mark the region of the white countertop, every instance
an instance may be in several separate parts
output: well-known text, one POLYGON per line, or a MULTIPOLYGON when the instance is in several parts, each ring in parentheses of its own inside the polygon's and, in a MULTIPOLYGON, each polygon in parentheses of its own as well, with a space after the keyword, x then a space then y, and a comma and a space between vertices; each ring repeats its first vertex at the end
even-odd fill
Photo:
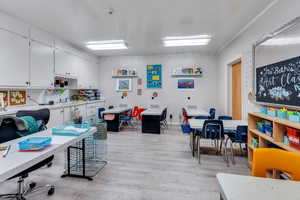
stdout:
POLYGON ((52 135, 52 130, 50 129, 40 132, 24 137, 20 138, 1 144, 1 146, 11 145, 11 148, 7 156, 4 158, 0 154, 0 183, 4 181, 10 177, 38 163, 52 155, 58 152, 63 150, 69 146, 96 132, 96 128, 91 128, 91 130, 85 133, 80 136, 75 137, 69 136, 57 136, 52 135), (42 151, 32 152, 18 152, 18 142, 22 141, 30 137, 52 137, 52 145, 42 151))
POLYGON ((300 194, 299 190, 300 186, 300 182, 263 178, 230 174, 217 174, 217 178, 219 185, 221 194, 224 200, 296 200, 300 199, 300 194))
POLYGON ((0 115, 12 115, 17 113, 17 111, 22 110, 36 110, 46 108, 53 109, 57 109, 61 108, 74 106, 87 104, 91 104, 100 102, 104 102, 106 100, 94 100, 94 101, 76 102, 72 101, 74 102, 60 103, 52 105, 29 105, 19 106, 9 107, 8 106, 7 111, 2 111, 1 110, 0 115))

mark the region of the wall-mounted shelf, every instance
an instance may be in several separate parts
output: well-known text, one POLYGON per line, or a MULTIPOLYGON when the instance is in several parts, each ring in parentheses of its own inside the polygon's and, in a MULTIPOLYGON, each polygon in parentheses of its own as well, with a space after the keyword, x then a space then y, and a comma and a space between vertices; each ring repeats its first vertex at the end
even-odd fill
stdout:
POLYGON ((283 142, 284 138, 284 132, 286 128, 287 127, 291 127, 300 130, 300 123, 297 123, 286 120, 280 119, 277 117, 273 117, 259 113, 249 113, 248 116, 248 127, 249 125, 248 134, 248 161, 249 167, 252 167, 253 153, 254 148, 252 146, 252 138, 258 138, 258 148, 268 148, 268 144, 272 144, 277 146, 278 147, 287 151, 295 152, 296 153, 300 153, 300 150, 289 145, 287 145, 283 142), (269 136, 266 134, 259 131, 256 126, 257 122, 267 120, 271 122, 273 127, 273 137, 269 136))
POLYGON ((193 78, 191 77, 198 78, 199 78, 203 76, 202 74, 172 74, 172 77, 179 77, 177 78, 184 77, 182 78, 187 77, 193 78))
POLYGON ((112 76, 112 78, 138 78, 138 77, 136 74, 135 76, 129 75, 114 75, 116 76, 112 76))

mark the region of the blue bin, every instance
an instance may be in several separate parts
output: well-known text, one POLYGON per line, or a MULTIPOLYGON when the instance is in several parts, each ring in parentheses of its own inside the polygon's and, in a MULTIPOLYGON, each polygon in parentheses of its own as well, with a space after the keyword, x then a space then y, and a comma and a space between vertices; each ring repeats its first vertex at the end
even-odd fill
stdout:
POLYGON ((278 117, 281 119, 287 119, 287 111, 283 111, 279 110, 278 110, 277 114, 278 112, 278 117))
POLYGON ((51 137, 32 137, 18 143, 20 152, 21 151, 35 151, 42 150, 51 145, 51 141, 52 141, 51 137))
POLYGON ((273 137, 273 127, 269 125, 265 125, 264 128, 265 126, 265 133, 271 137, 273 137))
POLYGON ((260 113, 263 114, 267 114, 267 108, 266 107, 262 107, 261 105, 260 109, 260 113))
POLYGON ((275 110, 267 110, 267 114, 270 116, 275 117, 277 116, 277 111, 275 110))
POLYGON ((79 136, 85 133, 90 130, 91 126, 90 128, 89 124, 70 124, 68 125, 64 125, 52 128, 52 135, 69 136, 79 136), (79 128, 82 129, 77 131, 71 130, 67 130, 64 128, 69 127, 79 128))
POLYGON ((181 126, 182 132, 186 134, 190 134, 192 130, 189 124, 182 124, 181 126))
POLYGON ((294 122, 300 122, 300 116, 298 115, 289 115, 288 117, 289 121, 294 122))

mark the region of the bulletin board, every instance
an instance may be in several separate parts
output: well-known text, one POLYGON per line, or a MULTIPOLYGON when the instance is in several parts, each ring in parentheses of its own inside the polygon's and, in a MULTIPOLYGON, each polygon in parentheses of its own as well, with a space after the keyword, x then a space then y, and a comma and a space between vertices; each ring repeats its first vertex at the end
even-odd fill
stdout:
POLYGON ((147 88, 162 88, 162 65, 147 65, 147 88))

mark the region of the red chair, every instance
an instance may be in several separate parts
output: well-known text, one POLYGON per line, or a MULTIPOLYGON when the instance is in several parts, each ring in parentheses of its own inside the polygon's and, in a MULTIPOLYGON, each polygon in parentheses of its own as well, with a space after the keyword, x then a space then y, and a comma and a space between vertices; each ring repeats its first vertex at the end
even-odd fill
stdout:
POLYGON ((186 110, 184 108, 182 109, 184 120, 183 118, 183 123, 186 124, 188 123, 188 118, 186 110))
POLYGON ((138 114, 138 120, 141 121, 142 119, 141 113, 146 110, 144 109, 146 108, 140 108, 138 114))

